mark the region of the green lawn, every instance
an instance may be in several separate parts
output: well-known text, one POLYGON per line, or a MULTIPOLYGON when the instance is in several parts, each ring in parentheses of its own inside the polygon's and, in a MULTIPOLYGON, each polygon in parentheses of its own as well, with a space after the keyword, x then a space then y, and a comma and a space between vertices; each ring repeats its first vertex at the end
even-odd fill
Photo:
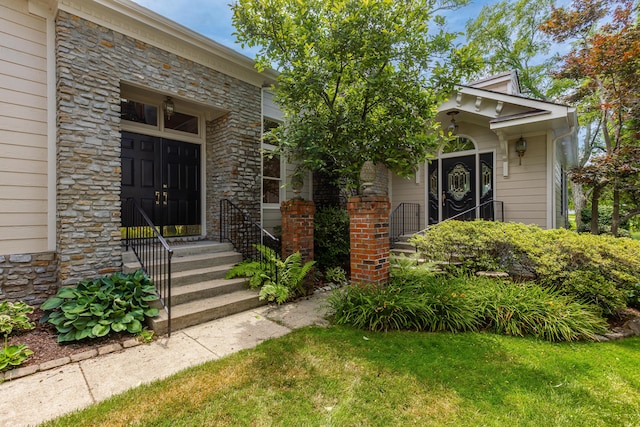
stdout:
POLYGON ((147 426, 282 425, 389 426, 393 425, 490 426, 609 426, 639 425, 640 414, 640 338, 604 343, 553 343, 481 333, 447 334, 405 332, 371 333, 342 327, 304 329, 221 360, 190 369, 163 381, 140 387, 83 411, 46 424, 63 426, 78 425, 88 426, 141 425, 147 426))

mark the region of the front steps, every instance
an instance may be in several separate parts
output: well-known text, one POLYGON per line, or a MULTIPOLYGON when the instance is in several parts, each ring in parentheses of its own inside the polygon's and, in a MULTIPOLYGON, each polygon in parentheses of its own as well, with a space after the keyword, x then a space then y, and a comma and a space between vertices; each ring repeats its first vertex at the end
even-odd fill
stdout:
MULTIPOLYGON (((172 259, 171 314, 171 330, 174 331, 267 304, 258 299, 258 291, 248 290, 245 278, 227 280, 223 278, 231 267, 242 261, 242 256, 233 250, 231 243, 222 243, 207 241, 193 241, 170 245, 174 251, 172 259)), ((166 334, 168 329, 168 317, 166 311, 160 307, 158 302, 159 316, 148 320, 151 328, 159 335, 166 334)), ((140 267, 134 254, 130 251, 123 254, 124 272, 136 271, 140 267)))

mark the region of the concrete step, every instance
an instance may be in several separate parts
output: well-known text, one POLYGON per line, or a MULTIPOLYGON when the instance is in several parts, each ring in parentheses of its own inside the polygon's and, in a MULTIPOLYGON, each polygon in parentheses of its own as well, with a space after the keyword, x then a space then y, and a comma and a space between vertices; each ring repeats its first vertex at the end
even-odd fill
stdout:
POLYGON ((172 272, 179 272, 223 265, 234 265, 242 261, 242 256, 240 253, 231 251, 227 251, 223 252, 207 253, 178 256, 173 256, 171 265, 172 267, 172 272))
MULTIPOLYGON (((231 315, 267 304, 267 302, 259 300, 257 290, 250 290, 246 289, 209 298, 202 299, 183 304, 175 305, 172 310, 172 331, 178 330, 219 318, 231 315)), ((152 319, 148 319, 150 327, 159 335, 167 334, 167 313, 161 309, 159 315, 152 319)))
MULTIPOLYGON (((178 258, 206 254, 211 254, 234 251, 233 245, 230 243, 224 243, 209 241, 195 241, 191 242, 169 242, 169 246, 174 251, 172 260, 177 260, 178 258)), ((137 263, 137 260, 132 250, 123 251, 123 264, 137 263)))
POLYGON ((172 287, 171 301, 173 306, 188 303, 200 299, 211 298, 217 296, 247 289, 247 278, 236 278, 234 279, 220 279, 195 283, 182 286, 172 287))
POLYGON ((210 281, 224 278, 226 274, 235 264, 224 264, 215 266, 176 272, 172 274, 172 287, 176 288, 181 286, 210 281))

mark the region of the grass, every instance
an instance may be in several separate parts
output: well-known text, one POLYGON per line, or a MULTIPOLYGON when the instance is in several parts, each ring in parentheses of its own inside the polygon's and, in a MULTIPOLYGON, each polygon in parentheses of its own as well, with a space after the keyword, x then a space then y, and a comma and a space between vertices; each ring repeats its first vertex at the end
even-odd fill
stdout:
POLYGON ((640 414, 640 338, 604 343, 554 343, 482 333, 457 334, 404 332, 368 333, 345 327, 306 328, 228 357, 184 371, 168 379, 139 387, 84 410, 44 424, 50 426, 111 426, 132 425, 155 426, 246 425, 362 425, 379 426, 398 425, 467 426, 471 425, 564 426, 608 426, 637 425, 640 414))

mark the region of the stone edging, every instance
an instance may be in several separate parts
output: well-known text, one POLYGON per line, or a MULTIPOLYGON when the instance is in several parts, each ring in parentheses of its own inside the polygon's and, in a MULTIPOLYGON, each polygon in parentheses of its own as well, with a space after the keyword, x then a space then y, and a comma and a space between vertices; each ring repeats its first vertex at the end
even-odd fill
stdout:
POLYGON ((20 367, 0 373, 0 383, 6 381, 13 380, 34 374, 40 372, 60 367, 68 364, 82 361, 106 354, 112 353, 143 344, 144 343, 136 338, 132 338, 120 343, 116 343, 103 346, 96 349, 93 349, 61 358, 48 361, 35 365, 20 367))
POLYGON ((631 337, 640 335, 640 318, 635 318, 624 323, 623 327, 615 327, 609 332, 602 335, 596 335, 596 341, 601 342, 609 341, 618 340, 631 337))

